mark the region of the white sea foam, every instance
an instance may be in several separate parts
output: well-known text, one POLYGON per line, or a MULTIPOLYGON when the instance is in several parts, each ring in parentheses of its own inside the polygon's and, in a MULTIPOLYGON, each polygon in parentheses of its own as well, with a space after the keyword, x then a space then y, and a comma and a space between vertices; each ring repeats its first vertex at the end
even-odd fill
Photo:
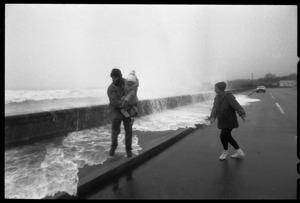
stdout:
POLYGON ((241 106, 246 106, 250 105, 250 103, 254 102, 258 102, 262 100, 258 99, 256 99, 248 97, 247 95, 238 94, 234 96, 236 97, 236 99, 239 103, 241 106))

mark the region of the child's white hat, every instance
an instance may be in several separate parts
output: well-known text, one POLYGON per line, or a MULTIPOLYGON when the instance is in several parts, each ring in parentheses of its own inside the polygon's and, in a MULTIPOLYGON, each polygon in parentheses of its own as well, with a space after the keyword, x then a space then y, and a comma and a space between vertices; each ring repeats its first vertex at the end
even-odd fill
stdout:
POLYGON ((130 72, 128 78, 127 76, 127 81, 136 82, 135 70, 134 72, 134 70, 130 72))

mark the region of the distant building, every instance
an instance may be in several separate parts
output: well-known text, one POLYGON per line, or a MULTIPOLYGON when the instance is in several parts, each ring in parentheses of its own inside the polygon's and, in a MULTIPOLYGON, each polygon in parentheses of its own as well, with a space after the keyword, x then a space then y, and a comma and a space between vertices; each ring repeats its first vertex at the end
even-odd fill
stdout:
POLYGON ((279 82, 273 82, 272 81, 271 86, 278 87, 279 86, 279 82))
POLYGON ((271 87, 278 87, 279 86, 279 82, 273 82, 269 81, 263 84, 263 85, 271 87))
POLYGON ((279 82, 279 86, 282 87, 292 87, 297 85, 297 84, 295 80, 282 80, 279 82))

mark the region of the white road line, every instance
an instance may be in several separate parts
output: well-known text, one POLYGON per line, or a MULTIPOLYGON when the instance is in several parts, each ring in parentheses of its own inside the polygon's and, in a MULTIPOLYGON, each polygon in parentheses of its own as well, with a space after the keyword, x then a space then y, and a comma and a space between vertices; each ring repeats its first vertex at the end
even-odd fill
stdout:
POLYGON ((268 93, 271 95, 272 99, 276 100, 275 99, 275 98, 272 94, 271 92, 268 93))
POLYGON ((282 114, 286 114, 285 113, 282 108, 277 102, 276 105, 279 109, 282 114))

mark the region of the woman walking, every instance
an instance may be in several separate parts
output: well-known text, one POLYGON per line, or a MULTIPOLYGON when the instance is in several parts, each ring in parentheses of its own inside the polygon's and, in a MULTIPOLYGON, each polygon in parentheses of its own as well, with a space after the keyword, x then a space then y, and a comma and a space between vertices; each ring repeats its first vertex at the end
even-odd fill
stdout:
POLYGON ((220 139, 224 149, 219 159, 224 161, 227 157, 229 152, 228 147, 228 142, 236 149, 236 153, 230 156, 233 158, 241 158, 245 156, 245 154, 240 147, 234 138, 232 137, 231 132, 234 128, 238 128, 238 122, 236 114, 236 111, 245 122, 246 118, 246 114, 244 110, 234 97, 231 92, 225 90, 226 86, 226 82, 220 82, 215 84, 215 91, 217 95, 215 97, 213 106, 210 117, 210 122, 213 123, 217 117, 218 119, 218 128, 221 129, 220 139))

